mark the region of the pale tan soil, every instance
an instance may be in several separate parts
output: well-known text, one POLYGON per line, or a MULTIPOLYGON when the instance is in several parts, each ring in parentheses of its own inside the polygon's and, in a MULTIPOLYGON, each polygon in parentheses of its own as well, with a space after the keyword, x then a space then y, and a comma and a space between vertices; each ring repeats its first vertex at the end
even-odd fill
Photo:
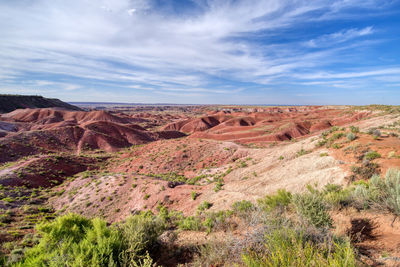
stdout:
POLYGON ((203 199, 214 203, 213 209, 228 209, 235 201, 239 201, 244 199, 253 201, 266 195, 283 188, 293 192, 299 192, 304 190, 307 184, 316 184, 321 187, 328 183, 343 184, 346 175, 339 166, 339 162, 330 156, 322 157, 319 155, 326 150, 317 150, 311 153, 297 157, 297 152, 302 149, 307 150, 313 150, 315 146, 314 138, 311 137, 296 143, 283 144, 271 148, 254 150, 247 156, 253 159, 248 161, 249 167, 239 168, 235 170, 225 178, 225 184, 222 190, 216 193, 212 192, 202 194, 203 199), (282 160, 278 159, 281 155, 285 158, 282 160))

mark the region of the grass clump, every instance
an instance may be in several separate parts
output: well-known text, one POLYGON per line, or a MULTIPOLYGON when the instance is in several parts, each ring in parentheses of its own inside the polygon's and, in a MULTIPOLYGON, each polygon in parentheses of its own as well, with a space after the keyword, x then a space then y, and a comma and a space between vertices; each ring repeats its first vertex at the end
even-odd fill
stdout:
POLYGON ((56 218, 56 221, 39 224, 36 228, 42 237, 37 245, 27 251, 23 260, 21 261, 20 266, 47 266, 51 264, 54 266, 106 266, 118 263, 118 256, 124 249, 122 237, 116 229, 108 228, 105 221, 98 219, 91 220, 75 214, 71 214, 56 218))
POLYGON ((74 214, 68 214, 57 218, 53 221, 49 222, 43 222, 36 227, 40 237, 38 244, 26 250, 24 257, 15 266, 137 266, 145 262, 153 262, 146 252, 153 248, 158 237, 166 227, 159 218, 149 212, 143 213, 128 217, 122 224, 107 226, 106 222, 98 218, 90 219, 74 214))
POLYGON ((379 158, 381 158, 381 156, 378 152, 374 151, 370 151, 368 152, 364 155, 364 159, 369 160, 373 160, 379 158))
POLYGON ((202 202, 198 207, 199 212, 200 211, 204 211, 210 208, 211 208, 212 205, 213 204, 207 201, 202 202))
POLYGON ((290 267, 291 266, 356 266, 355 253, 350 244, 350 242, 332 242, 332 247, 320 247, 316 244, 307 238, 307 233, 297 231, 293 229, 279 229, 266 234, 264 244, 264 251, 261 253, 256 253, 252 251, 243 254, 242 259, 245 265, 253 267, 258 266, 284 266, 290 267))
POLYGON ((260 208, 266 211, 270 211, 276 208, 285 208, 291 203, 292 199, 292 194, 289 192, 283 189, 279 189, 276 194, 272 195, 268 195, 263 198, 258 200, 258 204, 260 208))
POLYGON ((379 210, 385 210, 391 213, 395 216, 394 220, 400 216, 400 170, 394 169, 389 169, 386 174, 385 178, 383 179, 378 175, 374 175, 369 181, 368 183, 364 183, 358 184, 354 190, 355 199, 357 199, 358 203, 364 208, 375 208, 379 210))
POLYGON ((358 137, 352 132, 350 133, 348 133, 346 137, 349 141, 352 141, 356 139, 358 137))
POLYGON ((308 151, 302 148, 302 149, 297 152, 297 157, 299 157, 307 154, 311 152, 309 151, 308 151))
POLYGON ((245 200, 241 200, 243 201, 239 201, 235 202, 232 206, 232 209, 235 214, 239 214, 246 213, 254 209, 255 207, 252 203, 252 202, 245 200))
POLYGON ((328 208, 324 201, 323 197, 315 191, 309 191, 311 192, 301 194, 297 194, 293 196, 293 203, 295 207, 296 211, 302 220, 318 228, 328 228, 332 227, 332 220, 328 212, 328 208))
POLYGON ((360 132, 359 127, 351 126, 349 128, 351 132, 351 133, 355 134, 360 132))
POLYGON ((201 222, 199 218, 193 216, 189 216, 187 217, 182 219, 178 224, 178 228, 182 230, 188 230, 199 231, 201 227, 201 222))

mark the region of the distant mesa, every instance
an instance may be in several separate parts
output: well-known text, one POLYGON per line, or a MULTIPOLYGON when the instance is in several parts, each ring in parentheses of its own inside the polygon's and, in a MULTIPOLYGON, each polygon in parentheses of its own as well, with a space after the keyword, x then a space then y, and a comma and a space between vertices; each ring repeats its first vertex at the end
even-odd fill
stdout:
POLYGON ((52 98, 46 98, 41 96, 35 95, 16 95, 0 94, 0 113, 7 113, 13 111, 17 109, 34 108, 60 108, 68 110, 81 111, 80 108, 64 102, 58 99, 52 98))

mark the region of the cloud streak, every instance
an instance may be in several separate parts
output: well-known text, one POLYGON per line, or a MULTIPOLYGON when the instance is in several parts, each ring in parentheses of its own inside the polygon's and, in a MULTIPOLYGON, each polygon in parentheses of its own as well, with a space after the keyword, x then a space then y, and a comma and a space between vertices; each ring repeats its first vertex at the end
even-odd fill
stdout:
MULTIPOLYGON (((268 0, 250 1, 238 0, 234 1, 202 0, 194 1, 185 9, 172 0, 163 5, 156 1, 134 0, 112 0, 93 1, 81 0, 59 1, 41 0, 27 1, 1 1, 0 32, 2 39, 0 46, 0 60, 3 66, 0 70, 0 77, 10 86, 16 85, 25 80, 42 80, 40 87, 55 86, 69 92, 71 97, 79 100, 73 89, 97 86, 106 90, 115 87, 136 91, 150 91, 154 100, 161 91, 168 95, 171 91, 191 94, 200 92, 211 96, 226 93, 245 93, 244 86, 263 88, 287 81, 299 81, 313 79, 357 78, 362 77, 351 70, 347 73, 321 73, 321 69, 337 62, 338 56, 349 48, 348 42, 373 36, 376 30, 373 26, 341 29, 333 33, 317 32, 311 39, 301 36, 285 42, 273 42, 273 38, 282 37, 282 32, 294 29, 300 25, 308 26, 317 18, 321 21, 334 21, 353 8, 374 9, 379 3, 371 0, 322 1, 268 0), (306 49, 298 48, 305 44, 306 49)), ((363 45, 361 41, 352 43, 352 47, 363 45)), ((398 75, 395 71, 389 75, 398 75)))

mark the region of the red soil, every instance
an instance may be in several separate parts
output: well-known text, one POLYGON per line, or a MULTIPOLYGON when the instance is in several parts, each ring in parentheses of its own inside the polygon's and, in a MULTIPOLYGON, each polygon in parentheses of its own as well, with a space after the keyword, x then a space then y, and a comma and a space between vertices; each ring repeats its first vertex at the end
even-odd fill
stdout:
POLYGON ((100 162, 104 161, 106 157, 84 157, 64 155, 50 155, 48 156, 43 156, 20 162, 9 168, 6 168, 0 171, 0 184, 7 186, 25 186, 29 188, 40 187, 50 187, 60 183, 66 178, 86 170, 93 170, 98 168, 100 162))
POLYGON ((50 109, 27 109, 23 110, 17 110, 1 116, 1 120, 7 120, 7 124, 3 122, 2 125, 10 128, 14 124, 18 126, 18 132, 7 131, 0 138, 0 162, 15 160, 24 156, 45 152, 57 152, 61 151, 80 152, 84 150, 100 149, 111 152, 133 145, 142 144, 161 139, 165 139, 176 138, 185 136, 183 133, 175 131, 164 131, 156 132, 148 131, 133 122, 140 120, 123 114, 113 114, 103 111, 80 112, 50 109))
POLYGON ((372 161, 379 164, 379 168, 382 175, 385 175, 386 171, 391 168, 398 168, 400 165, 400 138, 383 134, 379 139, 374 139, 372 135, 358 133, 356 140, 350 142, 344 137, 335 143, 341 144, 342 148, 338 149, 331 149, 332 155, 343 162, 341 166, 347 173, 351 174, 351 166, 356 165, 358 166, 362 164, 364 154, 369 151, 376 151, 382 156, 372 161), (394 155, 390 155, 391 152, 394 155))
POLYGON ((255 112, 244 112, 242 108, 239 112, 225 112, 209 113, 209 115, 203 117, 183 120, 166 125, 163 129, 175 130, 187 133, 192 133, 191 138, 199 138, 228 141, 233 141, 244 144, 277 141, 283 141, 301 137, 309 134, 315 132, 329 128, 334 125, 344 125, 365 118, 371 114, 367 112, 353 112, 348 110, 338 109, 329 109, 318 107, 299 107, 277 108, 272 108, 256 109, 255 112))
POLYGON ((158 141, 134 148, 130 151, 123 154, 118 158, 115 158, 115 163, 111 164, 110 170, 114 172, 119 172, 149 174, 164 174, 174 172, 184 175, 189 178, 196 176, 200 170, 209 167, 218 167, 234 161, 247 155, 246 150, 235 144, 220 144, 217 142, 209 140, 183 139, 168 140, 158 141))

